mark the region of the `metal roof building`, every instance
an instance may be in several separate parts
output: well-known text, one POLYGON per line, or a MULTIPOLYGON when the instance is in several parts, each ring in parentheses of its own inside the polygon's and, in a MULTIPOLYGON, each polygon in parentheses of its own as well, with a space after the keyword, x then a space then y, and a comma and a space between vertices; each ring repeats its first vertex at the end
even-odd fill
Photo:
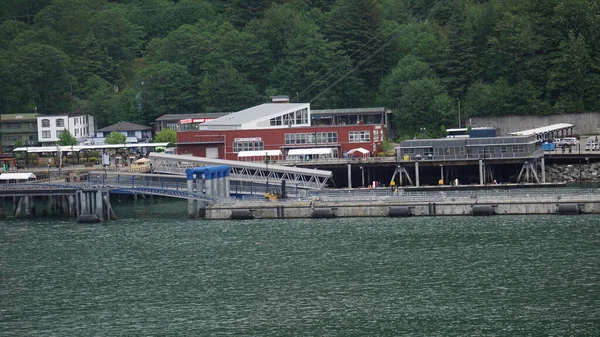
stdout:
POLYGON ((198 130, 240 130, 261 129, 306 126, 310 126, 310 104, 306 103, 266 103, 236 112, 199 125, 198 130))

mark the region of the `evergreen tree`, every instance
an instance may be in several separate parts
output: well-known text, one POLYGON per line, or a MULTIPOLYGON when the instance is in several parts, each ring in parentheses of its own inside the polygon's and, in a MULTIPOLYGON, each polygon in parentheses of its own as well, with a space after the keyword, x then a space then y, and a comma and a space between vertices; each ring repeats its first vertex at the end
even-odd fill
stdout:
POLYGON ((122 133, 114 131, 107 136, 106 135, 105 142, 107 144, 125 144, 126 142, 126 136, 122 133))
POLYGON ((57 144, 62 146, 66 146, 77 145, 78 143, 77 139, 66 129, 65 129, 59 134, 57 144))
POLYGON ((342 49, 352 60, 353 66, 357 67, 360 77, 364 79, 365 83, 370 87, 376 86, 383 76, 382 71, 382 55, 381 51, 389 44, 389 36, 385 36, 381 35, 382 21, 382 10, 377 0, 337 0, 330 13, 328 19, 328 36, 333 40, 339 42, 342 49))

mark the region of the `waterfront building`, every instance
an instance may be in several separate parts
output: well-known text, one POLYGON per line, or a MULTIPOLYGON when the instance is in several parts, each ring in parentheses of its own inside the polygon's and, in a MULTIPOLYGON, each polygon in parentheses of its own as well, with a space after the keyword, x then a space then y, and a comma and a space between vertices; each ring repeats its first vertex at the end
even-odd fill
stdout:
POLYGON ((37 136, 42 146, 48 146, 55 145, 61 132, 66 129, 75 137, 80 144, 84 143, 85 141, 93 136, 95 128, 95 121, 93 116, 76 113, 61 115, 51 115, 37 116, 37 136))
POLYGON ((37 122, 38 113, 27 113, 25 114, 2 114, 0 117, 0 152, 8 151, 14 147, 16 143, 20 142, 24 145, 37 145, 38 141, 37 122))
POLYGON ((419 139, 402 141, 395 151, 396 160, 398 164, 396 172, 400 178, 401 184, 404 174, 412 185, 411 175, 416 179, 415 185, 419 187, 419 167, 440 167, 440 183, 448 182, 451 178, 448 173, 454 171, 450 176, 456 176, 460 174, 456 169, 471 166, 477 166, 479 173, 479 184, 491 183, 495 180, 493 165, 519 164, 523 165, 516 181, 533 179, 537 182, 545 182, 545 172, 544 151, 540 140, 534 135, 518 136, 470 138, 419 139), (410 167, 412 172, 408 171, 406 167, 410 167), (539 172, 542 177, 537 177, 539 172))
POLYGON ((177 131, 197 130, 199 124, 201 124, 229 114, 229 113, 218 112, 216 113, 203 113, 181 114, 166 114, 161 116, 155 120, 155 133, 166 129, 171 129, 177 131))
MULTIPOLYGON (((322 111, 315 119, 308 103, 290 103, 277 97, 272 101, 284 103, 265 103, 197 125, 198 130, 177 132, 177 154, 190 154, 201 157, 237 160, 250 156, 255 160, 263 160, 267 156, 274 156, 279 158, 310 161, 316 159, 345 157, 349 151, 360 148, 361 154, 366 151, 372 155, 377 153, 386 135, 387 110, 378 108, 372 112, 381 118, 369 118, 370 124, 365 124, 363 120, 357 120, 352 124, 341 123, 341 111, 331 114, 332 118, 322 118, 328 114, 322 111), (328 119, 330 123, 321 123, 328 119)), ((345 112, 354 116, 364 116, 356 109, 349 109, 345 112)), ((369 115, 365 109, 363 115, 369 115)))
POLYGON ((126 136, 126 143, 146 143, 152 141, 152 127, 128 122, 120 122, 115 124, 96 130, 96 136, 92 140, 92 145, 101 145, 105 144, 105 140, 108 135, 113 132, 118 132, 126 136))

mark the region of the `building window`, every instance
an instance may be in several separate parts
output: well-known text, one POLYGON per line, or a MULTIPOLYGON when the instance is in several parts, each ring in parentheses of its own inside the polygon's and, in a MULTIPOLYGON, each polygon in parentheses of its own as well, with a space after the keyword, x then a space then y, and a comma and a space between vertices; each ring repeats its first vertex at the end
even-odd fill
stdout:
POLYGON ((370 142, 370 132, 368 131, 350 131, 349 134, 349 142, 351 143, 355 143, 370 142))
POLYGON ((233 142, 232 147, 233 145, 233 153, 237 153, 241 151, 257 151, 264 150, 264 142, 260 141, 241 141, 239 142, 233 142))
POLYGON ((48 119, 42 119, 41 124, 42 122, 42 127, 50 127, 50 120, 48 119))
POLYGON ((308 124, 308 109, 304 108, 306 109, 299 110, 295 112, 296 116, 295 121, 296 124, 308 124))
POLYGON ((334 144, 338 142, 338 136, 337 132, 320 132, 316 133, 305 133, 285 134, 285 145, 308 144, 334 144))
POLYGON ((379 130, 374 130, 373 133, 373 139, 375 142, 379 141, 379 130))
POLYGON ((283 117, 280 116, 270 119, 270 125, 273 126, 277 126, 282 125, 282 118, 283 117))
POLYGON ((47 139, 51 138, 51 131, 42 131, 42 137, 43 139, 47 139))
POLYGON ((57 119, 56 122, 56 127, 64 127, 64 119, 57 119))
POLYGON ((136 135, 135 131, 127 131, 127 137, 136 137, 136 135))

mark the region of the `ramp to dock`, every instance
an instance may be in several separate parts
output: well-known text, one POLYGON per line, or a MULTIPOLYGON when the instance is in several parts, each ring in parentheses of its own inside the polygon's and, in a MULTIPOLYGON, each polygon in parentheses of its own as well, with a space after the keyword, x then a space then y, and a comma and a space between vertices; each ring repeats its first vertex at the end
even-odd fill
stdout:
POLYGON ((181 155, 176 155, 157 153, 151 153, 150 157, 152 161, 152 172, 158 173, 184 176, 186 168, 205 166, 215 166, 226 165, 230 166, 230 180, 233 181, 260 183, 266 184, 268 182, 275 184, 285 180, 288 186, 294 186, 300 189, 318 190, 327 187, 327 184, 332 175, 331 171, 284 166, 270 163, 255 163, 218 159, 181 155))

